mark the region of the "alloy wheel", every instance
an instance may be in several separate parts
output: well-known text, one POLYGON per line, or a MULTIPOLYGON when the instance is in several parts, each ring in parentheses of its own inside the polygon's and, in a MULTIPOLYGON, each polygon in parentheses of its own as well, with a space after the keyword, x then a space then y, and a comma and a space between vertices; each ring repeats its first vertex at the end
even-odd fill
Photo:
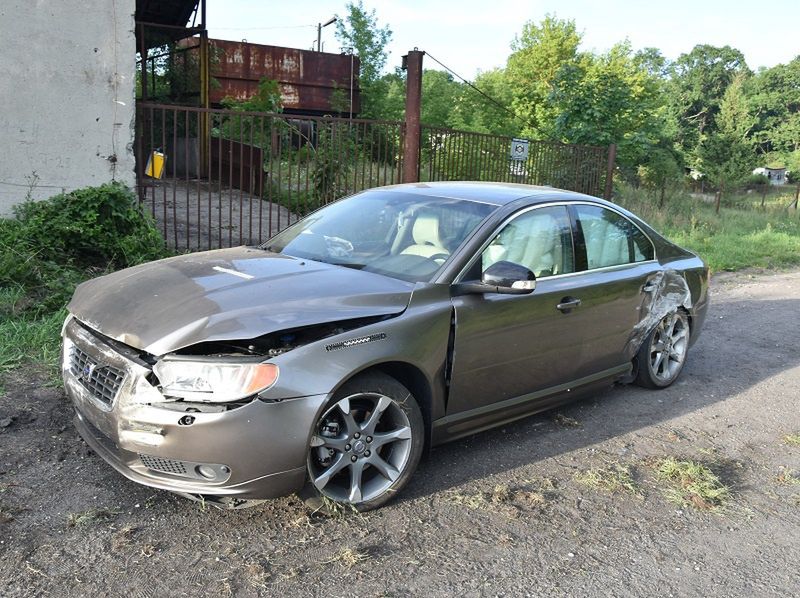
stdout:
POLYGON ((411 452, 412 432, 408 415, 394 399, 379 393, 360 393, 343 398, 332 405, 321 417, 311 439, 308 460, 308 469, 312 483, 321 494, 335 501, 354 504, 371 501, 379 497, 389 490, 407 466, 411 452))
POLYGON ((667 316, 661 320, 651 339, 649 364, 651 372, 656 379, 666 383, 670 382, 678 375, 685 359, 688 348, 689 332, 686 317, 682 314, 677 312, 667 316))

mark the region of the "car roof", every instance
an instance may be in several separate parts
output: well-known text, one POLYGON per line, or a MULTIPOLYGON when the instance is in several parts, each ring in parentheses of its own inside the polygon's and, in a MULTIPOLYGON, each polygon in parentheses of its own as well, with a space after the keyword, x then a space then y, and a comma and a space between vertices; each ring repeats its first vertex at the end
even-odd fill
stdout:
POLYGON ((514 183, 493 182, 455 181, 443 181, 441 182, 425 182, 394 185, 378 188, 382 191, 393 191, 433 198, 461 199, 501 206, 523 198, 529 198, 533 203, 537 200, 562 199, 590 199, 597 200, 597 198, 573 192, 546 186, 538 186, 514 183))

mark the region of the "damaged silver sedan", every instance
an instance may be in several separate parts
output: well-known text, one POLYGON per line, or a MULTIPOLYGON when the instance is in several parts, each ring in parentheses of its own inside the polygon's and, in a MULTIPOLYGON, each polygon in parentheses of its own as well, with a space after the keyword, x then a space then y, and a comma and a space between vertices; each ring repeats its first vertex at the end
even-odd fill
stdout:
POLYGON ((76 412, 76 427, 90 446, 120 473, 141 484, 234 505, 300 491, 365 510, 383 504, 406 484, 426 448, 538 412, 620 381, 658 389, 674 383, 702 326, 708 301, 708 269, 700 258, 666 240, 638 218, 614 204, 596 198, 550 188, 508 184, 432 183, 385 187, 362 192, 313 213, 259 247, 241 247, 180 256, 131 268, 86 282, 76 290, 63 331, 63 378, 76 412))

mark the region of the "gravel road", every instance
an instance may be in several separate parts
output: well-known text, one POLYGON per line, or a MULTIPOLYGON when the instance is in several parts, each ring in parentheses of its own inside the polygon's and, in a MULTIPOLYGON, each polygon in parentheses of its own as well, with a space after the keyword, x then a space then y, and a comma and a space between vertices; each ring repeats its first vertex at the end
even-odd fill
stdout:
POLYGON ((727 275, 715 279, 708 322, 679 381, 671 389, 655 392, 632 387, 615 388, 552 413, 534 417, 433 450, 401 497, 376 513, 330 517, 310 514, 296 497, 289 497, 241 511, 222 511, 126 481, 87 449, 72 427, 70 409, 60 388, 50 387, 31 369, 7 378, 0 402, 0 595, 5 596, 350 596, 784 596, 800 594, 800 447, 785 436, 800 433, 797 392, 800 387, 800 271, 779 274, 727 275), (717 512, 669 501, 668 484, 655 474, 656 463, 669 456, 696 460, 715 472, 732 493, 728 505, 717 512), (586 483, 588 470, 631 473, 617 491, 586 483))

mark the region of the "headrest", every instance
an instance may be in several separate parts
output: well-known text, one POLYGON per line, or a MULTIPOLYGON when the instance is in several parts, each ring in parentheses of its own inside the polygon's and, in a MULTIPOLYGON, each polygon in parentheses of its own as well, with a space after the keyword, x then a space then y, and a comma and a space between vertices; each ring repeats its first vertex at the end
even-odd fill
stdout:
POLYGON ((439 247, 443 246, 440 236, 440 232, 439 219, 437 215, 430 213, 418 214, 414 222, 412 230, 412 236, 416 244, 430 244, 439 247))

